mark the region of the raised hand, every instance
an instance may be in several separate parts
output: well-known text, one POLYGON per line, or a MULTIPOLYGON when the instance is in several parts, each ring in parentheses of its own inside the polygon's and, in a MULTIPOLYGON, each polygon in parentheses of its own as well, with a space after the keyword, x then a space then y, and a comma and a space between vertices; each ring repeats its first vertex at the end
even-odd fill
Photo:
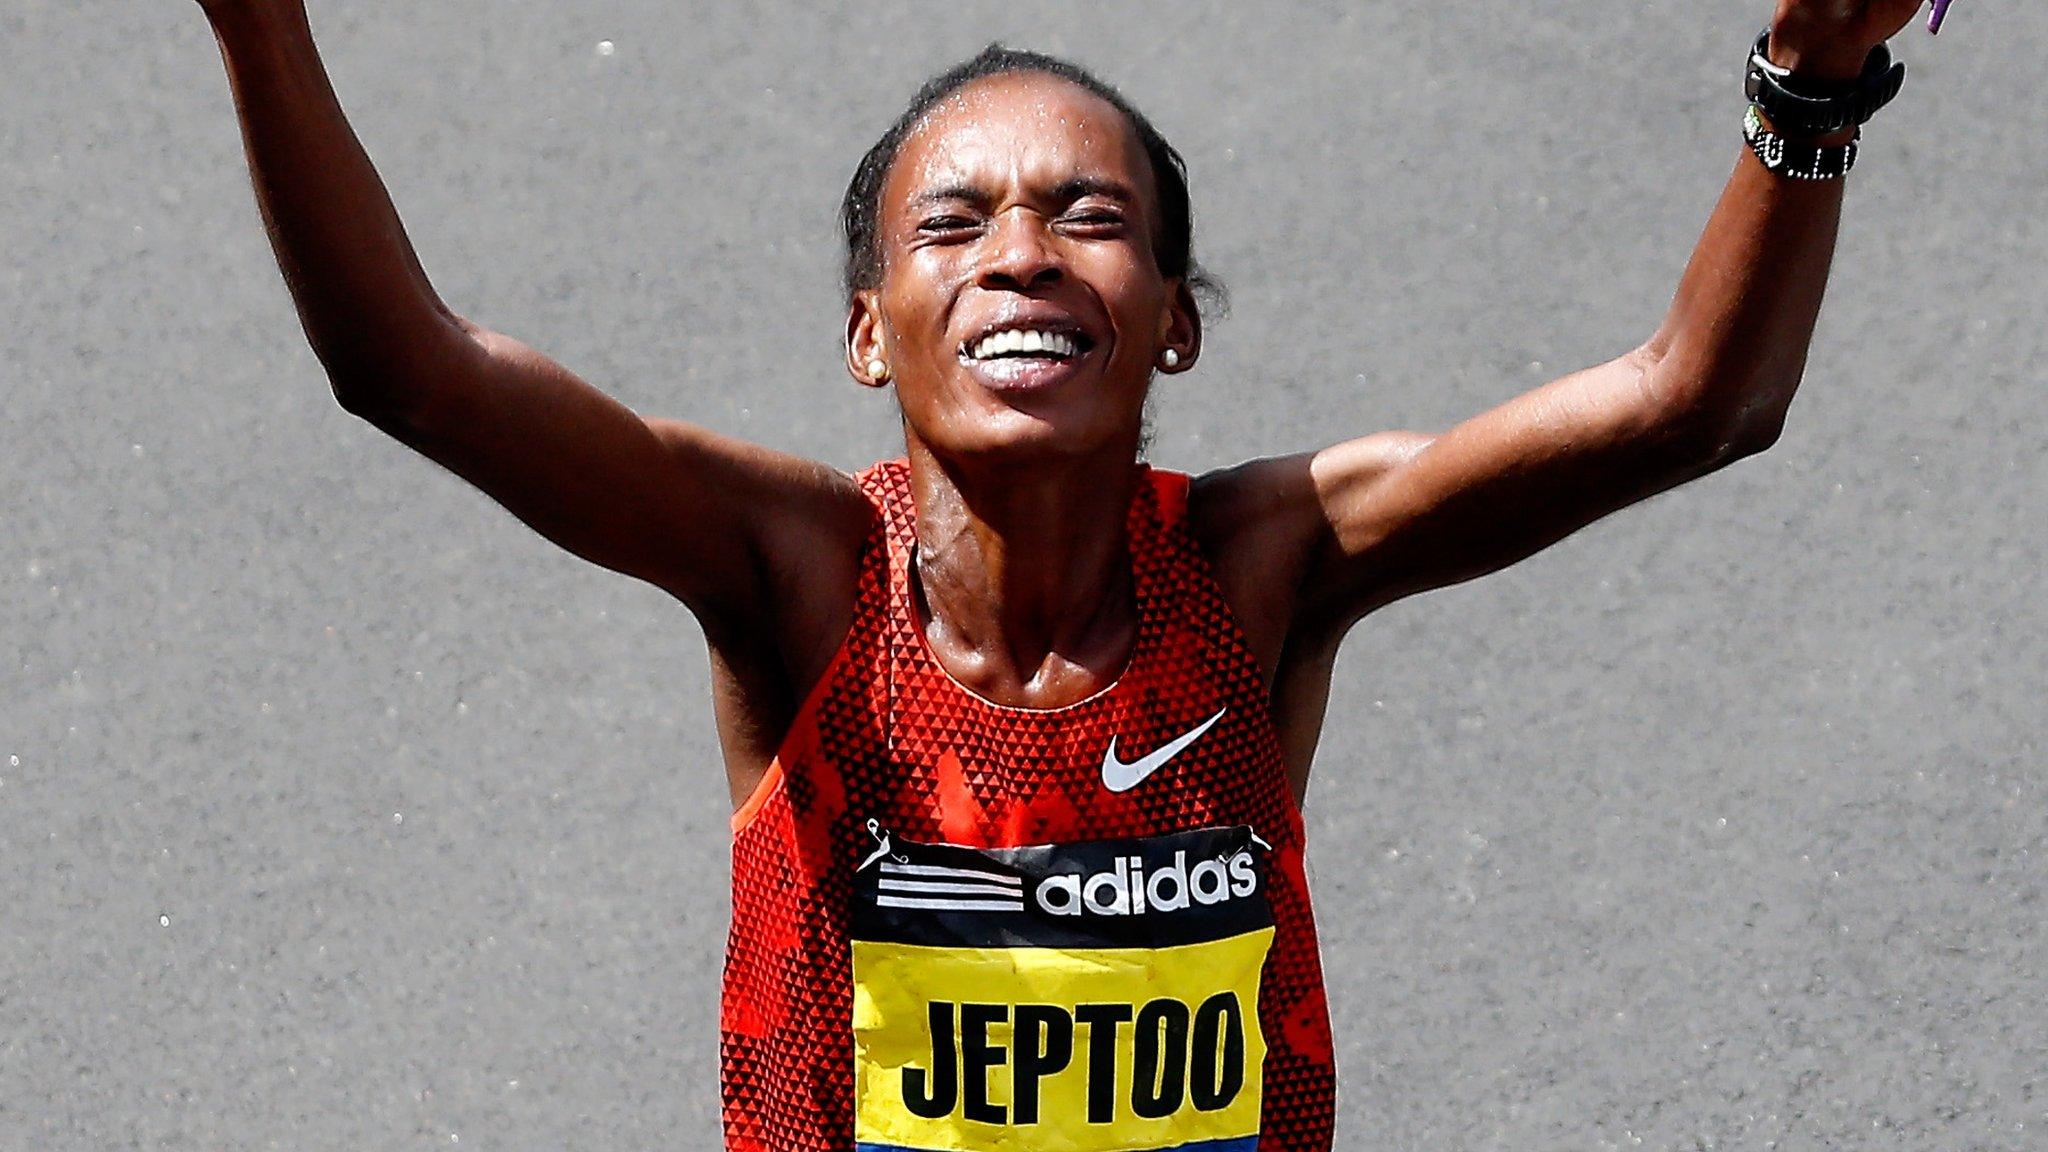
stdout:
POLYGON ((225 15, 258 12, 296 12, 304 9, 304 0, 197 0, 200 7, 209 15, 225 15))
POLYGON ((306 20, 305 0, 196 0, 199 6, 210 21, 217 27, 228 27, 282 21, 289 23, 302 23, 306 20))
MULTIPOLYGON (((1803 73, 1848 78, 1856 76, 1870 50, 1899 33, 1926 4, 1928 0, 1778 0, 1771 28, 1771 55, 1774 62, 1803 73)), ((1945 13, 1949 0, 1936 0, 1936 15, 1945 13)))

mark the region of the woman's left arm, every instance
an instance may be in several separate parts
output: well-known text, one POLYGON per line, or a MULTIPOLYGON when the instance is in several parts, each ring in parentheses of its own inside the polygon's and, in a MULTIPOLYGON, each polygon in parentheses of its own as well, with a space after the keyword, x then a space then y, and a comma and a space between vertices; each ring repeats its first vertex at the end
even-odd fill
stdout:
MULTIPOLYGON (((1803 372, 1832 259, 1842 202, 1842 179, 1795 179, 1771 170, 1745 147, 1682 277, 1668 314, 1649 340, 1619 358, 1539 387, 1442 433, 1385 432, 1334 446, 1305 459, 1307 474, 1288 486, 1313 506, 1312 545, 1292 616, 1315 627, 1343 626, 1403 596, 1473 578, 1516 562, 1615 510, 1762 450, 1775 441, 1803 372)), ((1769 57, 1800 81, 1854 79, 1872 50, 1906 26, 1924 0, 1779 0, 1769 39, 1769 57)), ((1853 129, 1803 143, 1826 146, 1847 141, 1853 129)))
MULTIPOLYGON (((1651 392, 1714 425, 1738 445, 1762 448, 1775 440, 1802 375, 1832 261, 1843 197, 1842 179, 1792 179, 1773 173, 1745 149, 1690 261, 1665 319, 1645 345, 1651 392)), ((1831 82, 1855 81, 1871 51, 1908 24, 1925 0, 1780 0, 1767 45, 1771 61, 1798 76, 1831 82)), ((1821 146, 1846 145, 1855 133, 1853 128, 1810 141, 1821 146)))

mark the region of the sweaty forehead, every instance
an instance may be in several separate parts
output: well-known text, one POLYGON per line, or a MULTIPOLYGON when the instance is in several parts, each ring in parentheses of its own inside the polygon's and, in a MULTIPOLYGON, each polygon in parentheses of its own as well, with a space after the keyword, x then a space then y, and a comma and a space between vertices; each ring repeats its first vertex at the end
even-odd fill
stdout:
POLYGON ((1151 167, 1133 125, 1114 105, 1071 81, 1035 71, 997 74, 971 83, 931 107, 908 135, 885 184, 884 202, 900 208, 920 197, 954 188, 973 188, 997 196, 1013 189, 1043 191, 1079 179, 1120 183, 1133 189, 1148 210, 1154 194, 1151 167))

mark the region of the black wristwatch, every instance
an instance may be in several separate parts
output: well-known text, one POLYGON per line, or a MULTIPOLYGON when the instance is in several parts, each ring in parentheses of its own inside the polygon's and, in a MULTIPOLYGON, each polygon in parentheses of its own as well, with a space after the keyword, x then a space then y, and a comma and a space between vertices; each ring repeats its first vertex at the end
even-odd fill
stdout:
POLYGON ((1750 55, 1745 78, 1745 92, 1751 103, 1767 117, 1774 132, 1789 137, 1820 137, 1866 122, 1899 93, 1906 71, 1904 63, 1894 63, 1888 46, 1881 44, 1872 49, 1857 80, 1841 82, 1821 82, 1799 76, 1771 62, 1768 56, 1769 28, 1758 36, 1750 55))

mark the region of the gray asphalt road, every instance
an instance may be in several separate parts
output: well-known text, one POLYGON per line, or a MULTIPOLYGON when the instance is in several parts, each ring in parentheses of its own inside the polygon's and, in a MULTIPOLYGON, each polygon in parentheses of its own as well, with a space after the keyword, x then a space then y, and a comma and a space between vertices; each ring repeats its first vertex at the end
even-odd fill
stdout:
MULTIPOLYGON (((556 552, 478 494, 338 410, 301 338, 256 217, 212 40, 192 3, 11 0, 0 11, 0 509, 0 1148, 710 1148, 716 1143, 716 985, 726 907, 725 809, 699 632, 666 597, 556 552)), ((2042 714, 2048 506, 2043 285, 2045 7, 1963 0, 1939 40, 1908 32, 1905 94, 1870 127, 1806 387, 1773 451, 1614 517, 1502 575, 1396 605, 1360 627, 1343 656, 1310 806, 1313 865, 1343 1067, 1343 1149, 2048 1148, 2042 714)), ((854 162, 922 77, 995 38, 1075 55, 1123 85, 1190 157, 1203 256, 1236 290, 1198 371, 1163 388, 1153 458, 1195 470, 1387 427, 1439 428, 1639 341, 1655 323, 1739 149, 1738 61, 1771 6, 1743 3, 957 5, 314 0, 335 80, 443 295, 462 312, 544 348, 631 404, 853 467, 895 451, 890 402, 843 379, 833 209, 854 162)))

